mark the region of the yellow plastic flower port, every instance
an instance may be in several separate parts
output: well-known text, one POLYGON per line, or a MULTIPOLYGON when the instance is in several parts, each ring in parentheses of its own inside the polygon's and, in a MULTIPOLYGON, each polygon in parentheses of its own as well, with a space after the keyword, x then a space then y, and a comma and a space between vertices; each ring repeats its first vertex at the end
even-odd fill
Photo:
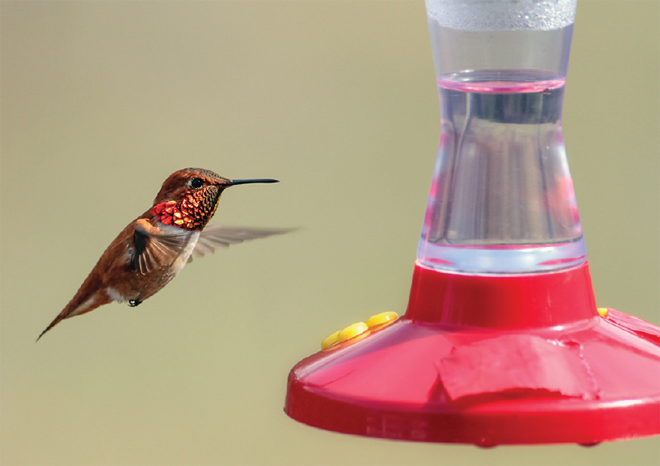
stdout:
POLYGON ((340 332, 341 331, 336 331, 323 340, 321 344, 321 349, 324 350, 334 345, 338 342, 338 336, 340 332))
POLYGON ((366 336, 369 332, 369 327, 363 322, 358 322, 347 327, 330 335, 321 342, 321 350, 331 349, 338 344, 355 338, 361 335, 366 336))
POLYGON ((369 327, 363 322, 358 322, 347 327, 340 331, 337 337, 338 342, 340 343, 347 340, 351 339, 368 331, 369 327))
POLYGON ((338 344, 353 339, 357 341, 365 337, 369 334, 371 329, 378 328, 391 324, 399 318, 397 312, 384 312, 371 317, 365 322, 359 322, 351 325, 339 331, 335 332, 324 339, 321 344, 321 350, 332 349, 338 344))
POLYGON ((366 325, 371 328, 385 324, 391 323, 395 321, 399 318, 398 314, 395 312, 385 312, 378 314, 371 317, 366 321, 366 325))
POLYGON ((604 318, 607 318, 608 312, 608 308, 597 308, 597 310, 600 316, 604 318))

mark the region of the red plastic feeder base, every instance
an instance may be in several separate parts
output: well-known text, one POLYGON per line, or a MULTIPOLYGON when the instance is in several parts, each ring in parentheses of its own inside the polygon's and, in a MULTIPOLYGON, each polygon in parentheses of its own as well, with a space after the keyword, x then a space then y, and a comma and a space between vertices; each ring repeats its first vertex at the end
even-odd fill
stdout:
POLYGON ((597 312, 587 264, 557 273, 497 277, 441 273, 416 263, 408 309, 404 317, 389 326, 322 351, 298 363, 289 374, 285 413, 303 423, 333 431, 374 437, 417 441, 471 443, 483 446, 505 444, 574 443, 586 444, 660 434, 660 328, 609 308, 606 318, 597 312))

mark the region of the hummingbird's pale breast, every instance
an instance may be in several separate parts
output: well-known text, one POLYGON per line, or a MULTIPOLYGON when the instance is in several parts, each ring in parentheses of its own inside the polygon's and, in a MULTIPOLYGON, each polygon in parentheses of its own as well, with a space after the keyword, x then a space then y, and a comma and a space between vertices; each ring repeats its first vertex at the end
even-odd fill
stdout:
MULTIPOLYGON (((184 245, 181 250, 169 267, 169 273, 173 279, 183 268, 189 261, 192 254, 196 246, 201 233, 201 231, 191 231, 184 245)), ((166 235, 175 236, 180 228, 162 223, 159 223, 158 228, 166 235)))

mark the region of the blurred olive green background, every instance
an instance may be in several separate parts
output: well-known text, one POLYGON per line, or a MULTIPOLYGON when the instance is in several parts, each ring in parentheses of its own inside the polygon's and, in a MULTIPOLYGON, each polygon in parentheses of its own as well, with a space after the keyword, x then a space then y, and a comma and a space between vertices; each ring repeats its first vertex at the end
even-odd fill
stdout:
MULTIPOLYGON (((477 448, 472 446, 402 443, 336 434, 303 426, 282 413, 288 371, 301 359, 314 352, 328 333, 381 311, 405 312, 415 253, 438 142, 439 112, 423 1, 98 1, 1 1, 2 92, 1 331, 1 461, 2 465, 385 464, 659 464, 660 442, 657 438, 605 444, 592 448, 566 446, 477 448), (149 207, 163 180, 173 171, 190 166, 206 167, 230 178, 275 177, 283 183, 232 188, 224 194, 214 222, 270 227, 304 226, 296 233, 240 245, 195 262, 161 292, 137 308, 114 304, 60 324, 36 345, 34 340, 71 298, 104 249, 126 224, 149 207)), ((660 324, 659 173, 660 2, 579 0, 564 111, 565 139, 584 227, 597 301, 660 324)))

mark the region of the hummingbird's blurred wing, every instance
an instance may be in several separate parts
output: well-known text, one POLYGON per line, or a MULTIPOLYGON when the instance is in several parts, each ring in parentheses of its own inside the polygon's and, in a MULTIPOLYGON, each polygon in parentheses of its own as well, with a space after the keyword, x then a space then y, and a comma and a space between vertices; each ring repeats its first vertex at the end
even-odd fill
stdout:
POLYGON ((196 232, 189 231, 174 227, 169 227, 166 232, 155 228, 145 220, 139 220, 136 225, 133 237, 135 251, 131 263, 134 270, 139 271, 143 276, 154 270, 170 266, 185 249, 193 236, 196 232))
POLYGON ((218 248, 225 248, 233 244, 237 244, 246 241, 290 232, 295 229, 270 229, 222 226, 215 224, 210 224, 204 228, 190 257, 189 262, 196 258, 212 253, 218 248))

